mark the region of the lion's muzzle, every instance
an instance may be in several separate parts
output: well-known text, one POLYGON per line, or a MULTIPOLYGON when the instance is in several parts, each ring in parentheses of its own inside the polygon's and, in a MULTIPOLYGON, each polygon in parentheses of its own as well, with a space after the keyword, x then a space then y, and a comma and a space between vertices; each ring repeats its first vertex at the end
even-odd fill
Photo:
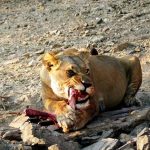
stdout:
MULTIPOLYGON (((89 101, 90 95, 92 93, 88 93, 87 94, 86 89, 90 88, 91 84, 87 85, 86 84, 85 90, 83 90, 81 91, 73 88, 69 88, 68 95, 69 97, 68 102, 70 106, 74 109, 83 109, 89 106, 90 105, 89 101)), ((90 89, 89 91, 91 91, 90 89)))

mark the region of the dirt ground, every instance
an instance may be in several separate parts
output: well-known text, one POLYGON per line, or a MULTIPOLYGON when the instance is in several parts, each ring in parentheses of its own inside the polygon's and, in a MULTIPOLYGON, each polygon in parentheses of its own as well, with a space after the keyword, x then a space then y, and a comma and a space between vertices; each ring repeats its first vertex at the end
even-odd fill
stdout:
POLYGON ((14 111, 23 111, 27 105, 38 108, 42 107, 40 95, 40 85, 39 72, 41 64, 40 60, 42 55, 41 54, 54 48, 59 48, 63 49, 69 47, 74 47, 79 48, 91 45, 97 48, 100 54, 117 56, 134 55, 138 56, 141 61, 143 73, 143 83, 137 95, 137 98, 141 99, 144 105, 150 105, 150 0, 71 0, 0 0, 0 126, 3 126, 7 124, 13 119, 13 115, 9 115, 6 113, 14 111))

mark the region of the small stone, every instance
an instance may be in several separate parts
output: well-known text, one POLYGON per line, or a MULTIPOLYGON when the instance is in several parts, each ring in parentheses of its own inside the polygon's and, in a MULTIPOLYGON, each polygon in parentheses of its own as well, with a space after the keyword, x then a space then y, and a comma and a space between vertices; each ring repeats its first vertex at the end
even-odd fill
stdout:
POLYGON ((55 125, 49 125, 47 128, 48 130, 53 131, 59 129, 59 127, 55 125))
POLYGON ((12 140, 21 141, 21 134, 20 130, 14 130, 12 131, 7 131, 2 137, 3 139, 8 140, 12 140))
POLYGON ((103 23, 103 19, 101 18, 96 18, 96 23, 99 24, 103 23))
POLYGON ((114 136, 114 131, 115 130, 111 129, 107 131, 103 131, 102 136, 103 138, 107 138, 112 136, 113 134, 114 136))
POLYGON ((30 118, 24 115, 26 114, 23 114, 19 116, 14 119, 9 125, 11 127, 18 128, 22 126, 22 125, 30 118))
POLYGON ((110 41, 108 41, 104 44, 108 46, 113 46, 114 44, 114 42, 110 41))
POLYGON ((102 32, 106 32, 110 30, 110 28, 106 27, 105 26, 102 30, 102 32))
POLYGON ((13 58, 15 59, 8 60, 1 63, 1 64, 5 65, 14 64, 18 62, 19 62, 19 58, 13 58))
POLYGON ((46 40, 44 44, 46 45, 49 45, 50 43, 50 41, 48 40, 47 41, 46 40))
POLYGON ((28 42, 27 41, 23 41, 22 44, 24 45, 28 45, 28 42))
POLYGON ((42 54, 38 56, 36 60, 36 61, 40 61, 43 57, 43 54, 42 54))
POLYGON ((51 45, 52 50, 53 49, 62 47, 62 45, 58 44, 53 44, 55 45, 51 45))
POLYGON ((36 62, 32 59, 28 64, 28 67, 30 67, 34 65, 35 63, 36 62))
POLYGON ((137 136, 144 128, 148 128, 149 126, 150 125, 146 122, 143 123, 137 126, 131 131, 130 135, 133 136, 137 136))
POLYGON ((92 42, 97 43, 102 42, 107 38, 103 36, 98 36, 100 37, 94 37, 92 41, 92 42))
POLYGON ((120 133, 120 138, 119 136, 120 141, 124 143, 127 142, 133 138, 130 136, 130 135, 122 133, 121 135, 120 133))
POLYGON ((83 26, 86 27, 88 26, 88 23, 84 23, 83 26))
POLYGON ((28 145, 35 145, 37 144, 41 145, 39 144, 45 145, 45 143, 44 139, 36 137, 35 133, 34 135, 35 131, 34 133, 35 128, 34 125, 30 124, 32 123, 25 122, 20 128, 21 132, 22 132, 21 137, 23 141, 24 142, 28 145))
POLYGON ((135 48, 135 52, 141 52, 141 48, 137 47, 135 48))
POLYGON ((59 146, 56 144, 54 145, 52 145, 48 147, 48 150, 60 150, 59 146))
POLYGON ((76 13, 75 16, 79 16, 79 13, 76 13))
POLYGON ((103 51, 103 53, 109 53, 110 52, 110 48, 108 47, 109 48, 105 48, 103 51))
POLYGON ((108 18, 104 18, 103 20, 105 23, 109 22, 109 19, 108 18))
POLYGON ((28 11, 32 12, 36 10, 35 8, 32 8, 28 11))
POLYGON ((28 58, 30 58, 31 54, 30 56, 30 53, 26 52, 28 53, 24 53, 23 56, 23 57, 28 58))
POLYGON ((20 25, 17 25, 17 28, 20 28, 20 25))
POLYGON ((82 36, 84 37, 89 35, 89 30, 86 30, 82 36))
POLYGON ((42 54, 46 51, 43 49, 36 51, 35 54, 42 54))
POLYGON ((124 43, 123 43, 116 45, 113 49, 114 52, 121 51, 125 49, 130 46, 130 43, 126 42, 124 43))
POLYGON ((99 141, 89 146, 82 149, 83 150, 116 150, 116 149, 118 146, 119 141, 117 139, 107 138, 105 139, 99 140, 99 141))
POLYGON ((0 150, 7 150, 8 149, 9 150, 11 148, 7 145, 9 144, 5 141, 0 139, 0 150))
POLYGON ((137 150, 150 150, 150 129, 148 128, 144 128, 137 136, 137 150))
POLYGON ((24 27, 28 27, 28 24, 24 24, 24 27))
POLYGON ((137 136, 150 135, 150 128, 144 128, 137 136))
POLYGON ((58 31, 59 30, 55 30, 48 32, 52 35, 56 35, 58 31))
POLYGON ((137 137, 137 150, 150 150, 150 135, 145 135, 137 137))

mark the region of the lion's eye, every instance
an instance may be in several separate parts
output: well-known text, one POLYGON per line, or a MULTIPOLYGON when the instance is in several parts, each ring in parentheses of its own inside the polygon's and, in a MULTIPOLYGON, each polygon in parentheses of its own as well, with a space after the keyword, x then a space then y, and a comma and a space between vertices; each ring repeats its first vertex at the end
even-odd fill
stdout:
POLYGON ((89 69, 86 69, 86 74, 89 74, 90 73, 89 69))
POLYGON ((77 74, 72 70, 67 70, 67 75, 68 77, 72 77, 73 76, 77 74))

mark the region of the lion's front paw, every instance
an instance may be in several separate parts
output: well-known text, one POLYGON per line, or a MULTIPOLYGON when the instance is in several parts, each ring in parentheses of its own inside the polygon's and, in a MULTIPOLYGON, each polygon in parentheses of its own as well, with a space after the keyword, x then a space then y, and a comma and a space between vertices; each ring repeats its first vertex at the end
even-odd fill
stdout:
POLYGON ((71 130, 75 125, 76 119, 76 114, 74 109, 72 109, 68 104, 63 111, 59 114, 57 116, 57 121, 60 127, 62 127, 63 131, 63 132, 67 132, 71 130))
POLYGON ((127 97, 125 100, 126 107, 127 106, 134 106, 132 105, 139 106, 143 106, 143 104, 141 100, 134 97, 127 97))

